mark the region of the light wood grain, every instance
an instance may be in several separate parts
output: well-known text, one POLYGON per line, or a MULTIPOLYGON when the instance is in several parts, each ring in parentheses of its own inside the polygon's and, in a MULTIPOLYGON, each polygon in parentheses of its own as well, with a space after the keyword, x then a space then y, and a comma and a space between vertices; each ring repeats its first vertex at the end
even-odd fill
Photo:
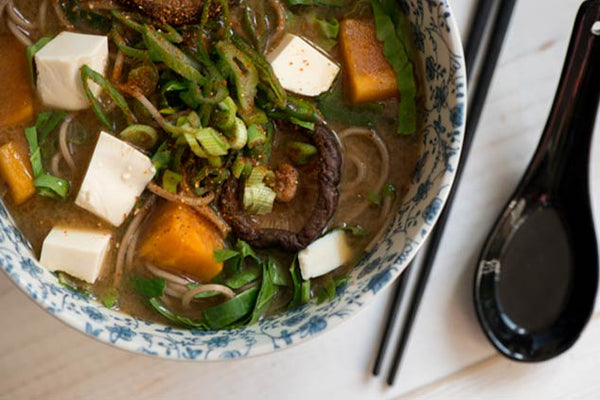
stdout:
POLYGON ((498 354, 428 386, 399 398, 403 400, 470 399, 480 399, 484 393, 486 400, 503 399, 528 399, 561 400, 596 399, 600 396, 597 370, 600 364, 600 315, 596 315, 591 321, 580 339, 570 351, 552 360, 543 363, 529 364, 509 361, 498 354))
MULTIPOLYGON (((385 290, 361 313, 341 326, 299 346, 262 357, 225 363, 188 363, 160 360, 130 353, 99 343, 68 327, 43 311, 17 289, 0 272, 0 399, 196 399, 200 398, 277 400, 336 399, 394 399, 405 393, 404 399, 600 399, 600 322, 597 316, 573 349, 557 359, 541 364, 527 365, 510 362, 496 355, 482 334, 476 321, 470 296, 474 262, 484 237, 526 166, 538 140, 554 94, 579 0, 520 0, 517 6, 458 195, 412 335, 397 385, 389 389, 381 379, 370 377, 370 368, 391 290, 385 290)), ((591 179, 596 221, 600 221, 600 126, 597 126, 593 148, 591 179)), ((465 29, 474 0, 454 0, 453 4, 460 27, 465 29)))

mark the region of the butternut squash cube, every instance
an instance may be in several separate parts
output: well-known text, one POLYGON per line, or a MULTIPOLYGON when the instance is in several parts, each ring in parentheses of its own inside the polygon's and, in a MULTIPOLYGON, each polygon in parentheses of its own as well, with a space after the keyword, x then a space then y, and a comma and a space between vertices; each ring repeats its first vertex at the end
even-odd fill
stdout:
POLYGON ((345 69, 349 85, 352 102, 357 103, 379 101, 392 97, 398 94, 396 74, 383 54, 383 44, 377 39, 374 22, 370 20, 354 19, 344 19, 340 26, 340 45, 343 57, 345 69))
POLYGON ((145 231, 139 252, 145 259, 159 267, 170 271, 183 273, 196 278, 203 283, 209 282, 219 274, 223 267, 223 263, 215 261, 214 250, 223 248, 224 244, 219 233, 210 222, 188 206, 172 202, 162 204, 155 212, 145 231))
POLYGON ((34 95, 31 87, 29 69, 25 53, 25 47, 11 36, 7 35, 0 35, 0 54, 7 62, 0 63, 0 87, 2 88, 0 92, 0 127, 7 126, 17 125, 25 123, 32 119, 34 111, 34 95))
POLYGON ((35 192, 34 181, 30 162, 26 154, 19 150, 16 144, 11 141, 0 147, 0 175, 8 185, 11 196, 15 204, 19 205, 29 199, 35 192))

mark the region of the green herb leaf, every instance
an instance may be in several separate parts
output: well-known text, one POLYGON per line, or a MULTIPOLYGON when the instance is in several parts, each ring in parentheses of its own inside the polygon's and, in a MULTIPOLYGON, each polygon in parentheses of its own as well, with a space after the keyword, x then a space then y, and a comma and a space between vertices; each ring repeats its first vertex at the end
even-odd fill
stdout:
POLYGON ((247 242, 238 239, 237 243, 236 244, 236 248, 239 252, 243 260, 247 257, 250 257, 259 264, 260 260, 253 249, 252 248, 247 242))
POLYGON ((271 278, 274 284, 278 286, 282 286, 286 287, 291 285, 289 271, 287 270, 276 260, 270 257, 271 269, 271 278))
POLYGON ((212 329, 222 329, 234 323, 242 318, 252 311, 257 299, 258 290, 255 286, 242 293, 230 300, 208 309, 203 312, 204 319, 205 319, 208 326, 212 329))
POLYGON ((308 281, 303 281, 301 285, 301 303, 304 304, 310 302, 311 296, 311 284, 310 280, 306 280, 308 281))
POLYGON ((238 251, 230 249, 216 249, 214 252, 214 256, 215 262, 219 263, 231 259, 240 255, 238 251))
POLYGON ((273 281, 274 267, 271 259, 269 259, 263 264, 262 275, 262 283, 251 318, 249 323, 250 325, 257 322, 267 312, 271 302, 277 293, 278 290, 273 281))
POLYGON ((166 286, 166 280, 161 278, 148 278, 138 275, 132 276, 131 282, 135 291, 142 296, 150 298, 159 297, 163 296, 166 286))
POLYGON ((92 296, 89 290, 89 285, 85 284, 83 286, 77 283, 69 276, 65 273, 60 271, 57 273, 58 283, 67 288, 77 293, 86 297, 90 297, 92 296))
POLYGON ((410 30, 408 24, 408 20, 395 0, 371 0, 372 7, 375 20, 377 38, 383 43, 383 52, 393 68, 397 78, 398 87, 401 97, 398 121, 398 134, 413 134, 416 130, 417 117, 416 100, 416 84, 413 69, 413 64, 409 57, 409 38, 410 30))
POLYGON ((348 123, 350 125, 365 126, 374 123, 375 118, 383 112, 383 106, 376 103, 367 103, 356 105, 350 104, 343 94, 342 87, 342 83, 339 78, 331 91, 320 96, 318 100, 318 107, 323 114, 325 119, 348 123))
POLYGON ((373 204, 379 206, 381 203, 381 198, 380 194, 372 190, 369 190, 366 195, 368 201, 373 204))
POLYGON ((178 192, 178 184, 182 181, 183 177, 182 175, 171 170, 165 170, 163 174, 162 183, 163 188, 169 192, 175 194, 178 192))
POLYGON ((368 236, 368 232, 363 228, 359 226, 348 226, 341 228, 345 231, 356 237, 364 237, 368 236))
POLYGON ((300 305, 301 298, 302 292, 302 280, 300 276, 300 272, 298 267, 298 263, 297 256, 295 256, 290 266, 289 272, 292 278, 293 292, 292 298, 290 300, 287 306, 288 309, 293 309, 300 305))
POLYGON ((382 196, 391 197, 395 196, 396 192, 396 189, 394 185, 390 183, 387 183, 382 189, 381 194, 382 196))
POLYGON ((164 317, 173 323, 177 325, 192 329, 206 330, 210 329, 204 321, 200 320, 193 320, 187 317, 180 316, 175 314, 169 310, 160 302, 158 298, 152 298, 148 301, 152 307, 164 317))
POLYGON ((247 284, 257 280, 260 276, 260 272, 258 268, 254 267, 247 267, 230 277, 226 279, 223 283, 232 289, 236 290, 242 287, 247 284))
POLYGON ((102 294, 100 299, 102 304, 107 308, 110 309, 114 307, 116 305, 119 295, 117 290, 113 288, 111 288, 106 291, 102 294))
POLYGON ((317 303, 320 304, 327 300, 331 300, 335 297, 336 291, 336 284, 332 278, 328 278, 321 287, 317 296, 317 303))

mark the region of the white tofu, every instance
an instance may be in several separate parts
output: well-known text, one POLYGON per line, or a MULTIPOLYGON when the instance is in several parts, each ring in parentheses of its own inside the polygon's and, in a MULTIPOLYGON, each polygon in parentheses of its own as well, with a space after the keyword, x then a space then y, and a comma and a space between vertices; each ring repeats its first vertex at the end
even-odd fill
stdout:
POLYGON ((354 255, 352 248, 348 244, 346 231, 339 229, 333 231, 318 239, 297 254, 302 277, 305 280, 323 275, 351 261, 354 255))
POLYGON ((101 132, 85 176, 75 202, 79 206, 89 211, 116 226, 121 225, 130 213, 140 195, 155 175, 155 169, 149 157, 145 155, 127 143, 105 132, 101 132))
POLYGON ((94 283, 100 274, 103 264, 105 256, 109 248, 109 244, 111 239, 111 234, 106 232, 82 230, 62 227, 54 227, 47 236, 43 243, 40 262, 45 268, 51 271, 63 271, 75 277, 90 283, 94 283))
MULTIPOLYGON (((65 31, 59 34, 42 48, 35 56, 35 60, 37 71, 37 90, 42 101, 46 106, 63 110, 75 111, 88 108, 89 104, 85 94, 81 80, 80 68, 84 65, 88 65, 91 69, 104 75, 109 57, 107 36, 74 33, 65 31)), ((100 94, 101 88, 90 81, 90 88, 96 96, 100 94)))
POLYGON ((267 59, 270 63, 273 69, 275 74, 285 89, 298 94, 306 96, 316 96, 330 89, 340 69, 338 65, 332 61, 320 51, 303 39, 293 34, 286 34, 277 47, 267 55, 267 59))

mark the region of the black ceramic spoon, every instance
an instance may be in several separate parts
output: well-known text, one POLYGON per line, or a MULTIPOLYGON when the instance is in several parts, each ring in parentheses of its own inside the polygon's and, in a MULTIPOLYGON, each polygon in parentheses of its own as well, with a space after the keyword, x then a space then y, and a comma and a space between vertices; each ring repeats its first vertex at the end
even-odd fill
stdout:
POLYGON ((477 315, 485 333, 494 346, 505 356, 520 361, 542 361, 557 355, 569 348, 577 340, 593 311, 598 282, 598 252, 589 196, 588 177, 589 155, 594 123, 600 95, 600 0, 588 0, 580 6, 559 85, 549 118, 537 149, 524 176, 490 234, 482 251, 475 276, 474 299, 477 315))

